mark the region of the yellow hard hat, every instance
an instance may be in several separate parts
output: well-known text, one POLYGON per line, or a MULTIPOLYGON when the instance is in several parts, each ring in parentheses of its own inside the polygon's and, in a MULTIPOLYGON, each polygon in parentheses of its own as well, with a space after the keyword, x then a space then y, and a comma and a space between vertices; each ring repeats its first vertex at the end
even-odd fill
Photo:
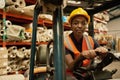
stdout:
POLYGON ((74 10, 73 10, 70 15, 68 19, 68 22, 71 23, 71 21, 73 18, 74 17, 78 15, 82 15, 82 16, 86 17, 86 18, 88 22, 89 25, 90 21, 90 17, 87 12, 83 9, 82 8, 78 8, 74 10))

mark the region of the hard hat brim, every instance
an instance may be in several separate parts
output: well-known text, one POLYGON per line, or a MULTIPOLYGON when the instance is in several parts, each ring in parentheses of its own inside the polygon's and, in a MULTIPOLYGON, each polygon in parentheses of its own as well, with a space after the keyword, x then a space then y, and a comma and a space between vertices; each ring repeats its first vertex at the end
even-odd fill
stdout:
POLYGON ((68 22, 71 23, 71 21, 74 17, 79 16, 83 16, 87 19, 88 25, 90 22, 90 16, 86 15, 78 14, 74 14, 76 15, 72 15, 71 17, 68 17, 68 22))

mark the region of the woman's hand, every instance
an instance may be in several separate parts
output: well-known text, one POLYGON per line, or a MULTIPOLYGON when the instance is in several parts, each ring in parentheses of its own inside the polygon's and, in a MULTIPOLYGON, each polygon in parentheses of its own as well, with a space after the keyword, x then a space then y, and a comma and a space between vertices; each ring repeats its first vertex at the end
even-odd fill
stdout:
POLYGON ((101 59, 105 57, 108 51, 106 48, 102 47, 99 47, 95 49, 95 53, 96 52, 100 53, 98 55, 100 59, 101 57, 101 59))
POLYGON ((103 47, 99 47, 95 49, 95 52, 99 52, 101 54, 105 54, 109 51, 105 48, 103 47))
POLYGON ((95 50, 86 50, 88 51, 83 51, 82 54, 82 56, 86 57, 84 58, 93 59, 95 56, 96 58, 96 55, 95 50))

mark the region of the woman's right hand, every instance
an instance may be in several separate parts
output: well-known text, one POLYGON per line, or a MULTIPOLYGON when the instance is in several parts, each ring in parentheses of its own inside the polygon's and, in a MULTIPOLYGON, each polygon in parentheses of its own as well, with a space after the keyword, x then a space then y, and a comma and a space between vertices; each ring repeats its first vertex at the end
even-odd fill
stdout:
POLYGON ((92 59, 97 56, 96 55, 96 54, 95 50, 87 50, 82 52, 82 56, 86 57, 84 58, 92 59))

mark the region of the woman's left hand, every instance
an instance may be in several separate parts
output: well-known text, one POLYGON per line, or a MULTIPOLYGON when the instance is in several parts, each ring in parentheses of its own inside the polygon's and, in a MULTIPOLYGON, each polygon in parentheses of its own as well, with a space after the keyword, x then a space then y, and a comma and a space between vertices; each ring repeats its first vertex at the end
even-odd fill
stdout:
POLYGON ((105 48, 103 47, 99 47, 95 49, 95 52, 99 52, 101 54, 105 54, 109 51, 105 48))

